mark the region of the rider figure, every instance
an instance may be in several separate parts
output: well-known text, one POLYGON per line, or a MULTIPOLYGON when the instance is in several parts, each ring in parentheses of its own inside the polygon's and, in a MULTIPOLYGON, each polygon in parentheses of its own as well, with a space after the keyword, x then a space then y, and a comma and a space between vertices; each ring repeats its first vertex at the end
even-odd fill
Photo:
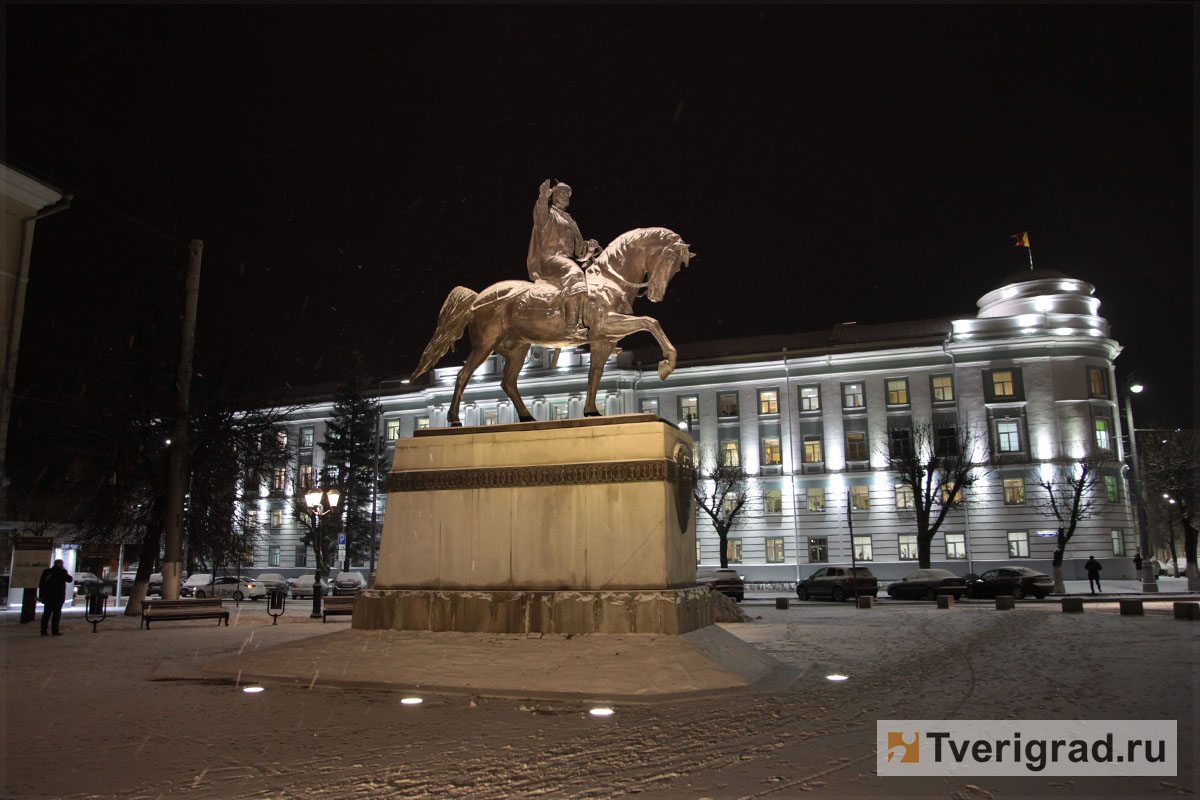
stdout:
POLYGON ((600 248, 596 240, 584 240, 574 220, 566 211, 571 195, 571 188, 565 183, 545 180, 539 188, 539 197, 533 211, 533 226, 527 258, 527 266, 531 280, 543 279, 558 287, 564 295, 564 314, 570 334, 585 337, 587 330, 584 321, 584 302, 587 289, 581 262, 585 263, 597 254, 600 248))

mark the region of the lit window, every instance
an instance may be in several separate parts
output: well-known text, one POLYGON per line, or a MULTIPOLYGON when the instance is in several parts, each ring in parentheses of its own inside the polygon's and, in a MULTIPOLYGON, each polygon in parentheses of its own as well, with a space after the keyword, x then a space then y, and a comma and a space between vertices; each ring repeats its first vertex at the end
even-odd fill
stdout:
POLYGON ((286 431, 281 430, 277 432, 278 443, 281 448, 286 449, 288 444, 288 436, 286 431))
POLYGON ((430 418, 427 416, 418 416, 415 420, 414 425, 414 429, 418 430, 430 428, 430 418))
POLYGON ((854 510, 869 510, 869 494, 868 487, 864 486, 851 486, 850 491, 851 505, 854 510))
POLYGON ((283 517, 283 513, 282 509, 275 508, 277 509, 271 509, 269 513, 269 526, 272 528, 278 528, 282 526, 283 517))
POLYGON ((1015 385, 1012 370, 996 370, 991 373, 992 395, 997 398, 1004 397, 1015 397, 1015 385))
POLYGON ((872 540, 870 535, 854 535, 853 540, 854 556, 857 561, 869 561, 873 560, 872 545, 872 540))
POLYGON ((961 488, 955 491, 953 497, 951 497, 949 490, 945 484, 940 484, 939 489, 940 496, 943 505, 952 505, 956 506, 962 503, 962 493, 961 488))
POLYGON ((736 467, 740 464, 738 442, 735 440, 727 440, 720 443, 722 462, 723 466, 731 466, 736 467))
POLYGON ((303 464, 299 466, 298 487, 303 490, 313 487, 313 466, 310 464, 303 464))
POLYGON ((1021 439, 1019 422, 1015 420, 1003 420, 998 422, 996 426, 998 450, 1003 453, 1014 452, 1021 452, 1021 439))
POLYGON ((758 394, 759 402, 759 414, 777 414, 779 410, 778 405, 778 390, 770 389, 772 390, 759 390, 758 394))
POLYGON ((782 513, 782 490, 766 490, 764 493, 764 513, 782 513))
POLYGON ((272 480, 272 490, 281 490, 285 489, 286 483, 286 473, 283 467, 273 469, 272 480))
POLYGON ((1005 503, 1009 505, 1015 505, 1024 504, 1025 500, 1024 482, 1022 478, 1012 478, 1003 480, 1005 503))
POLYGON ((658 402, 657 398, 641 398, 639 402, 639 406, 641 413, 652 413, 656 415, 658 414, 658 402))
POLYGON ((1008 554, 1010 558, 1026 558, 1029 556, 1028 537, 1027 531, 1008 531, 1007 535, 1008 547, 1008 554))
POLYGON ((1107 419, 1097 419, 1094 421, 1095 429, 1096 445, 1099 450, 1106 451, 1111 449, 1111 435, 1110 424, 1107 419))
POLYGON ((280 545, 270 545, 268 552, 268 565, 272 567, 276 567, 280 566, 280 545))
POLYGON ((551 404, 551 420, 565 420, 569 418, 569 405, 565 402, 556 402, 551 404))
POLYGON ((392 441, 400 437, 400 419, 391 419, 386 421, 385 426, 385 440, 392 441))
POLYGON ((689 396, 680 396, 678 399, 679 422, 687 422, 689 419, 694 420, 698 420, 698 398, 694 395, 689 396))
POLYGON ((843 407, 847 409, 854 409, 864 407, 863 383, 851 383, 843 385, 843 407))
POLYGON ((965 533, 948 533, 945 535, 946 555, 946 559, 966 559, 965 533))
POLYGON ((919 556, 918 553, 917 535, 906 534, 898 536, 899 556, 900 560, 917 560, 919 556))
POLYGON ((728 563, 741 563, 742 559, 742 542, 740 538, 731 538, 726 540, 726 553, 728 563))
POLYGON ((764 436, 761 441, 762 465, 777 465, 781 463, 781 449, 780 438, 777 436, 764 436))
POLYGON ((828 561, 828 541, 827 537, 810 537, 808 540, 809 563, 824 563, 828 561))
POLYGON ((1109 397, 1107 376, 1103 370, 1095 367, 1087 367, 1088 376, 1089 396, 1093 398, 1105 398, 1109 397))
POLYGON ((785 540, 781 537, 770 537, 765 540, 766 548, 766 559, 767 563, 783 563, 785 559, 785 540))
POLYGON ((823 488, 811 488, 807 490, 807 507, 810 512, 825 512, 825 492, 823 488))
POLYGON ((819 386, 806 386, 800 388, 800 412, 808 412, 819 411, 821 407, 819 386))
POLYGON ((1124 531, 1121 529, 1112 529, 1111 532, 1112 547, 1113 555, 1120 556, 1125 554, 1124 537, 1124 531))
POLYGON ((895 485, 896 509, 914 509, 914 493, 912 487, 906 484, 899 484, 895 485))
POLYGON ((483 411, 483 423, 485 426, 498 425, 498 409, 492 409, 483 411))
POLYGON ((864 462, 868 459, 865 432, 848 432, 846 435, 846 460, 852 462, 864 462))
POLYGON ((822 438, 818 435, 806 435, 804 438, 804 446, 803 459, 805 464, 819 463, 823 461, 823 457, 822 438))
POLYGON ((908 388, 908 381, 905 377, 900 379, 889 379, 886 381, 887 403, 889 406, 900 405, 906 405, 909 403, 908 388))
POLYGON ((932 398, 934 402, 949 402, 954 400, 953 380, 951 376, 948 375, 944 376, 935 376, 931 378, 931 382, 932 398))
POLYGON ((1107 501, 1113 503, 1118 502, 1119 497, 1117 480, 1115 476, 1107 475, 1104 478, 1107 501))
POLYGON ((718 410, 719 416, 723 418, 738 417, 738 395, 735 391, 730 393, 723 393, 718 395, 718 410))
POLYGON ((723 503, 722 504, 725 512, 732 514, 739 508, 740 498, 737 494, 726 494, 723 499, 723 503))

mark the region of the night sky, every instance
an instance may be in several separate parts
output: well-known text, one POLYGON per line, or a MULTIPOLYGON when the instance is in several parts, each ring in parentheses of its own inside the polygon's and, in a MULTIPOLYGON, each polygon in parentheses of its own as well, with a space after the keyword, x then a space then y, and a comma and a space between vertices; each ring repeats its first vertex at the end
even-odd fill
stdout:
POLYGON ((735 7, 15 6, 7 6, 7 162, 76 195, 72 209, 38 224, 17 387, 66 390, 119 355, 153 309, 179 302, 188 239, 205 241, 196 358, 210 370, 232 355, 255 362, 258 380, 299 386, 336 379, 354 347, 377 377, 397 377, 413 369, 448 289, 522 277, 538 184, 559 178, 575 189, 570 210, 585 236, 604 243, 634 227, 661 225, 681 233, 698 255, 657 306, 641 300, 636 310, 656 316, 675 344, 864 323, 975 314, 975 300, 1029 264, 1009 235, 1029 230, 1035 264, 1092 282, 1124 351, 1117 370, 1135 370, 1148 389, 1138 402, 1138 423, 1193 424, 1192 7, 1184 4, 1127 6, 735 7))

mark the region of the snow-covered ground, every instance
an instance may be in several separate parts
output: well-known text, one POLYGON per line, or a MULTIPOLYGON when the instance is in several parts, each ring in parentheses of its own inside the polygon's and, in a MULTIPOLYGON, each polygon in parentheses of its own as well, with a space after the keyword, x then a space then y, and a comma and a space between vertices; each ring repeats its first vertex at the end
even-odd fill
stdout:
POLYGON ((295 606, 273 627, 261 604, 243 604, 228 629, 206 621, 168 623, 144 632, 131 618, 109 618, 95 635, 77 612, 67 613, 61 637, 39 637, 36 623, 18 625, 15 612, 6 613, 2 631, 5 674, 3 797, 240 798, 600 798, 633 796, 657 798, 928 797, 956 798, 1180 796, 1197 790, 1194 765, 1200 655, 1196 624, 1172 619, 1169 603, 1151 604, 1145 617, 1119 617, 1114 601, 1089 604, 1084 614, 1062 614, 1055 602, 1027 603, 1008 613, 979 602, 940 612, 930 604, 882 603, 868 611, 845 604, 792 602, 788 610, 753 601, 744 605, 755 621, 722 626, 802 672, 786 691, 733 693, 678 702, 617 705, 614 717, 594 718, 580 702, 427 695, 420 706, 401 705, 402 693, 328 686, 269 687, 260 694, 186 677, 208 660, 347 629, 346 617, 323 625, 295 606), (875 777, 875 719, 1178 719, 1180 775, 1174 778, 1075 779, 1046 777, 952 779, 875 777), (833 684, 823 677, 836 670, 851 679, 833 684))

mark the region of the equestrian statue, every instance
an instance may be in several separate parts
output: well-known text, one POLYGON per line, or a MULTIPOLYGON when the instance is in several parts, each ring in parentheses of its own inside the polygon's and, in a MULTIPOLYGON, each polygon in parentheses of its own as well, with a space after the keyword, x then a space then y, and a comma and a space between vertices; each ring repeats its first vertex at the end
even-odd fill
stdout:
POLYGON ((658 365, 659 378, 666 379, 675 367, 677 352, 653 317, 631 315, 634 298, 643 296, 656 303, 662 300, 670 280, 694 255, 678 234, 661 227, 635 229, 622 234, 601 251, 596 240, 583 240, 574 219, 566 212, 572 190, 564 183, 546 180, 539 189, 527 259, 530 281, 510 280, 496 283, 478 293, 461 285, 452 289, 439 312, 437 328, 410 380, 416 379, 435 365, 469 327, 472 349, 457 376, 448 418, 450 426, 460 426, 459 409, 464 389, 472 375, 494 351, 505 359, 501 385, 523 422, 535 421, 518 393, 516 380, 532 344, 556 349, 589 345, 590 363, 584 416, 601 416, 595 403, 598 386, 606 362, 619 340, 635 332, 649 331, 665 355, 658 365))

